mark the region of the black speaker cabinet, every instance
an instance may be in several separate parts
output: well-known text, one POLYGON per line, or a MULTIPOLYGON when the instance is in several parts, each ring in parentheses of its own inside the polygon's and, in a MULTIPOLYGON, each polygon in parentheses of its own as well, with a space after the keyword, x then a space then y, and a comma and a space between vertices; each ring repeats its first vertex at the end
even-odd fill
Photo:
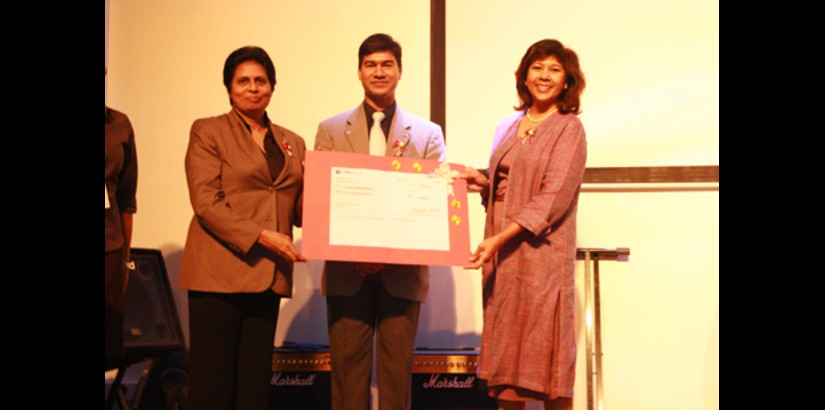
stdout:
POLYGON ((135 362, 185 349, 185 342, 161 251, 153 249, 131 248, 131 255, 136 267, 130 271, 124 302, 124 344, 127 360, 135 362))
POLYGON ((300 351, 284 348, 276 348, 273 353, 271 387, 267 409, 272 410, 292 409, 321 410, 329 410, 331 406, 330 393, 331 389, 330 378, 330 355, 328 350, 318 351, 300 351))
POLYGON ((494 410, 498 407, 496 400, 488 396, 486 382, 477 378, 476 374, 478 363, 478 350, 416 350, 414 355, 412 389, 412 410, 494 410))

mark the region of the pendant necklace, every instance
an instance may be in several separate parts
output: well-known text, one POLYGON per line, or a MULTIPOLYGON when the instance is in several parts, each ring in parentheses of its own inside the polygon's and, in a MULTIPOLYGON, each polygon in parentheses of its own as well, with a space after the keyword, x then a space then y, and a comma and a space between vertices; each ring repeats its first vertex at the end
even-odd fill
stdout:
POLYGON ((530 115, 529 108, 526 112, 526 118, 531 122, 535 123, 535 125, 530 125, 527 129, 524 136, 520 138, 522 138, 522 144, 531 139, 535 134, 536 129, 544 120, 557 111, 558 107, 554 107, 545 115, 539 119, 535 119, 530 115))

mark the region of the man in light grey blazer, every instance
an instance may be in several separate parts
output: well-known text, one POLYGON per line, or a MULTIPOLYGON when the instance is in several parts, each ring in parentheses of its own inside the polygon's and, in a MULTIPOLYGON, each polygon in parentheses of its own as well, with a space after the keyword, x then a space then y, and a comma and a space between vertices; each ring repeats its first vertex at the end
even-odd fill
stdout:
MULTIPOLYGON (((332 408, 336 410, 363 410, 369 407, 374 335, 380 409, 409 409, 411 401, 411 376, 413 352, 421 302, 426 302, 429 287, 428 266, 326 261, 324 266, 321 293, 327 297, 327 305, 331 360, 332 408)), ((373 113, 382 112, 384 119, 378 121, 386 138, 382 155, 445 161, 444 137, 441 127, 425 119, 403 111, 396 105, 395 90, 402 73, 401 46, 387 34, 375 34, 366 38, 359 48, 358 75, 364 89, 364 102, 356 108, 334 116, 320 123, 315 140, 315 149, 370 154, 370 132, 374 124, 373 113)))

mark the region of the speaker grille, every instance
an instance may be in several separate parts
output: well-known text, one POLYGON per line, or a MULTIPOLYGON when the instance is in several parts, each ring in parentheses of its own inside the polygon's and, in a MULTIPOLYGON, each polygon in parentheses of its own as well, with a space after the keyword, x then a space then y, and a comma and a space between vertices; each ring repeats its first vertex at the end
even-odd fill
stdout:
POLYGON ((184 348, 184 341, 180 324, 162 256, 159 250, 132 248, 131 252, 136 268, 130 272, 124 302, 124 344, 127 356, 140 355, 150 357, 160 355, 184 348))

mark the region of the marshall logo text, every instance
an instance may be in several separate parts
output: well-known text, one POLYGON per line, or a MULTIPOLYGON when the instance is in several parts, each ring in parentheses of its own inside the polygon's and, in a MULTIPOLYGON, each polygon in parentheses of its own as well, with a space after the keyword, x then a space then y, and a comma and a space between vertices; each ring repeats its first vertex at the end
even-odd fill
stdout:
POLYGON ((445 377, 439 380, 440 374, 436 373, 431 375, 429 381, 422 384, 424 389, 472 389, 474 384, 475 376, 467 376, 463 380, 458 377, 460 376, 455 376, 450 380, 449 377, 445 377))
POLYGON ((273 374, 271 381, 271 386, 313 386, 316 379, 315 373, 303 378, 298 374, 292 376, 288 375, 283 375, 280 371, 273 374))

